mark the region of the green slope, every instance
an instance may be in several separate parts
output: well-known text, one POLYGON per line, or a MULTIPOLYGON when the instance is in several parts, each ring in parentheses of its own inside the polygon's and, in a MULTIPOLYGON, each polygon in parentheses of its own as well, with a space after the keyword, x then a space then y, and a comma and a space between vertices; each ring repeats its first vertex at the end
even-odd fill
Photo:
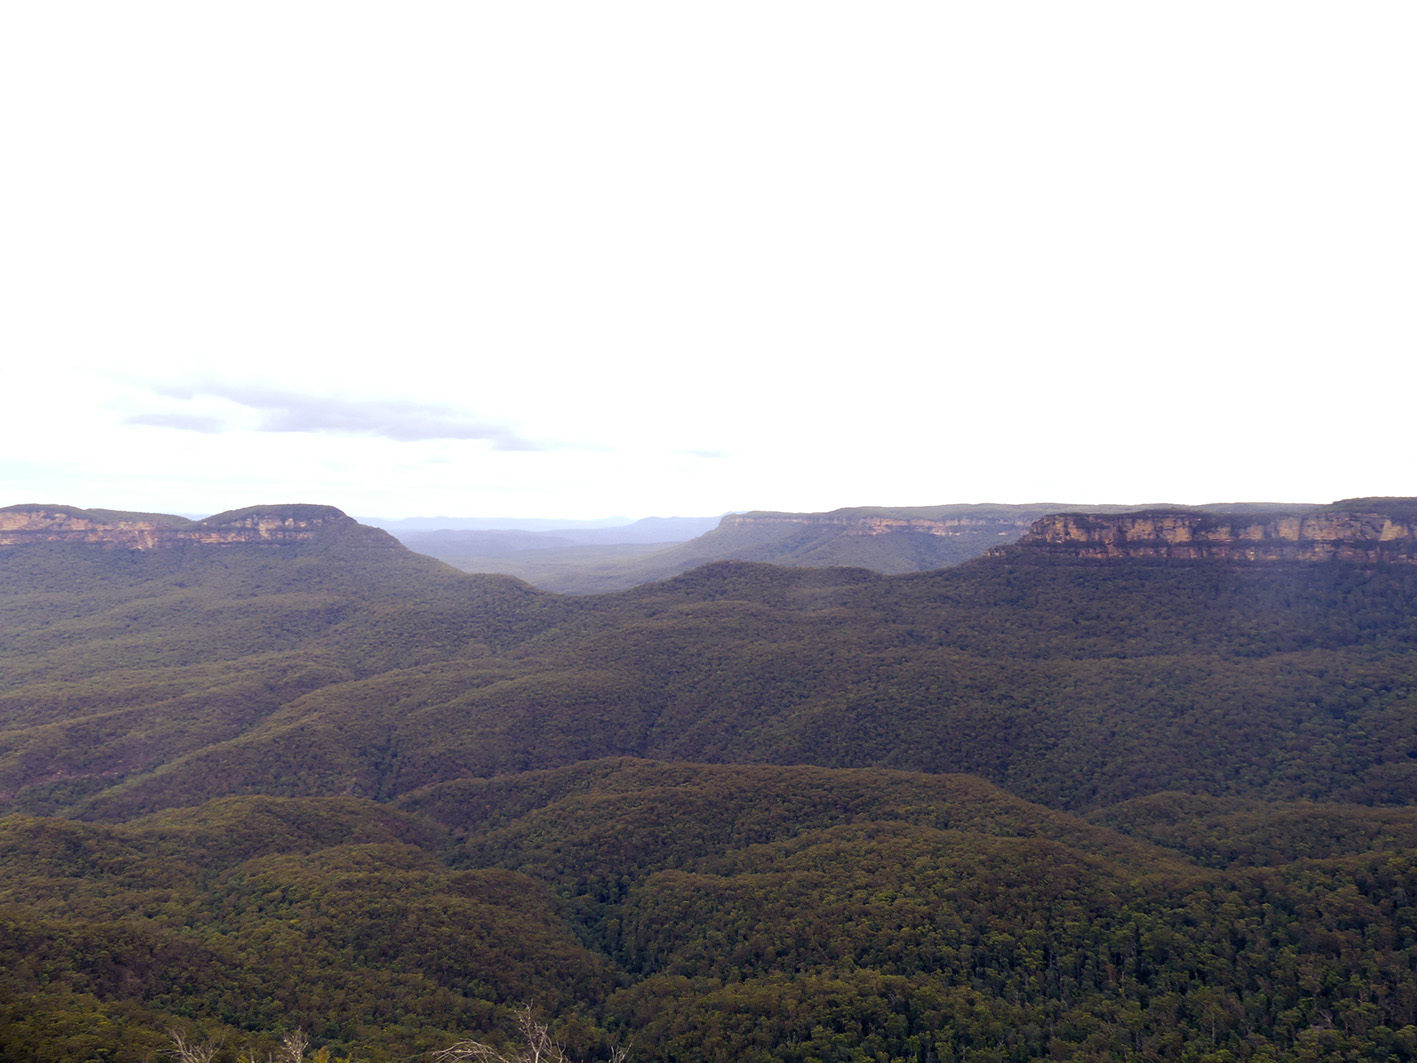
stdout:
MULTIPOLYGON (((12 816, 0 821, 0 1058, 61 1061, 91 1053, 123 1063, 159 1053, 168 1027, 260 1051, 298 1025, 319 1045, 369 1061, 408 1059, 467 1035, 494 1041, 508 1035, 518 1006, 531 1000, 581 1058, 603 1058, 609 1042, 630 1043, 633 1058, 689 1061, 885 1059, 1275 1060, 1407 1058, 1417 1046, 1417 995, 1411 980, 1417 931, 1407 899, 1417 887, 1417 852, 1397 838, 1370 850, 1344 846, 1326 859, 1201 865, 1179 853, 1019 799, 976 779, 864 770, 670 764, 618 759, 512 776, 441 784, 389 806, 346 798, 235 798, 110 826, 12 816)), ((1390 823, 1390 811, 1335 807, 1351 825, 1390 823)), ((1248 815, 1284 818, 1290 809, 1249 802, 1248 815)))
POLYGON ((121 817, 234 793, 397 795, 435 782, 621 755, 692 761, 801 763, 976 774, 1050 806, 1086 809, 1167 790, 1285 799, 1407 803, 1417 792, 1417 568, 1402 566, 1045 561, 1018 554, 906 577, 725 562, 617 595, 563 599, 499 577, 466 577, 403 550, 361 553, 229 548, 190 556, 24 548, 8 553, 0 608, 10 635, 0 693, 0 796, 14 808, 121 817))
POLYGON ((174 759, 242 735, 306 693, 420 661, 503 648, 547 626, 554 602, 507 578, 465 576, 387 541, 374 550, 339 531, 324 542, 282 547, 189 545, 142 552, 46 542, 0 550, 0 626, 5 632, 0 680, 0 800, 37 811, 62 810, 84 796, 161 767, 174 759))
POLYGON ((40 543, 0 551, 0 842, 0 1060, 149 1059, 172 1026, 264 1054, 297 1025, 334 1052, 376 1061, 411 1058, 465 1036, 501 1040, 528 1001, 587 1059, 628 1040, 635 1060, 1160 1060, 1417 1059, 1417 820, 1417 566, 1058 561, 1013 553, 911 576, 723 561, 616 595, 562 598, 502 577, 471 577, 347 529, 305 545, 125 551, 40 543))

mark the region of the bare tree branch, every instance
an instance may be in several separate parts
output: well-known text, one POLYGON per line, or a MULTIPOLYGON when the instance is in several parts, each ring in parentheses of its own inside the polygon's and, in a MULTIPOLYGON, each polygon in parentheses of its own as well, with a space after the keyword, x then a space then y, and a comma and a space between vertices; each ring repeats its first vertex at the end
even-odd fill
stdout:
POLYGON ((308 1039, 301 1028, 283 1037, 280 1051, 282 1063, 303 1063, 305 1051, 308 1046, 308 1039))
POLYGON ((210 1041, 204 1042, 189 1041, 180 1031, 169 1029, 168 1033, 174 1044, 173 1053, 179 1063, 210 1063, 220 1047, 218 1044, 210 1041))
MULTIPOLYGON (((528 1006, 517 1018, 522 1042, 518 1048, 501 1050, 477 1041, 461 1041, 433 1054, 434 1063, 459 1063, 466 1060, 475 1063, 573 1063, 565 1054, 564 1046, 553 1038, 547 1026, 536 1021, 528 1006)), ((612 1052, 611 1063, 624 1063, 626 1051, 617 1047, 612 1052)))

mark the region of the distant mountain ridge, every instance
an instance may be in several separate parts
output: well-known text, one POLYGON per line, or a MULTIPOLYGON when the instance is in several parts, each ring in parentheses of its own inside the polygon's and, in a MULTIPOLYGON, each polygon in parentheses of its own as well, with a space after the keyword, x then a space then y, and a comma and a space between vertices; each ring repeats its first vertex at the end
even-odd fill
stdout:
MULTIPOLYGON (((398 533, 405 545, 465 571, 512 575, 547 591, 578 594, 611 592, 676 576, 703 564, 721 561, 744 561, 798 567, 858 567, 888 576, 952 567, 1019 540, 1044 516, 1083 510, 1074 503, 1041 502, 1024 504, 952 504, 922 507, 853 507, 824 512, 753 511, 727 515, 695 537, 655 549, 647 537, 629 538, 625 529, 597 529, 574 543, 554 541, 567 532, 528 533, 447 531, 398 533)), ((1295 510, 1293 505, 1259 504, 1219 504, 1202 508, 1207 512, 1295 510)), ((1112 505, 1087 507, 1087 514, 1123 514, 1139 507, 1112 505)))
MULTIPOLYGON (((817 513, 758 511, 727 515, 716 521, 702 519, 692 538, 682 532, 693 525, 685 518, 672 526, 683 540, 654 549, 654 517, 631 527, 649 526, 649 534, 630 537, 625 529, 598 529, 551 549, 551 538, 568 532, 547 532, 535 540, 528 533, 458 531, 399 533, 404 544, 465 571, 513 575, 545 590, 577 594, 615 591, 675 576, 703 564, 720 561, 746 561, 801 567, 860 567, 886 575, 933 570, 958 564, 1020 538, 1040 516, 1079 507, 1064 503, 960 504, 923 507, 855 507, 817 513)), ((1101 507, 1105 511, 1121 511, 1127 507, 1101 507)), ((660 543, 672 537, 661 532, 660 543)))
POLYGON ((852 507, 821 513, 757 511, 725 516, 716 530, 697 541, 697 557, 713 551, 713 560, 740 560, 813 567, 838 566, 864 567, 884 575, 946 567, 983 554, 989 547, 1013 541, 1025 533, 1037 518, 1069 507, 1054 502, 1019 505, 964 504, 927 507, 852 507))
POLYGON ((1295 561, 1347 560, 1417 563, 1417 499, 1357 497, 1324 505, 1243 504, 1079 508, 1051 502, 1020 505, 965 504, 928 507, 855 507, 820 513, 761 511, 725 515, 712 529, 678 542, 714 518, 651 518, 625 526, 536 531, 452 529, 404 532, 401 537, 361 524, 333 506, 305 504, 257 505, 196 519, 176 515, 82 508, 52 504, 23 504, 0 508, 0 547, 42 542, 68 542, 140 550, 186 545, 295 545, 343 540, 386 550, 402 545, 466 571, 513 575, 546 590, 575 593, 612 591, 671 577, 712 561, 743 561, 802 567, 859 567, 887 576, 944 568, 1015 546, 1030 553, 1073 558, 1161 558, 1174 560, 1295 561))
POLYGON ((1059 513, 1040 518, 1018 542, 1017 549, 1054 556, 1104 559, 1129 558, 1163 558, 1175 560, 1290 561, 1337 560, 1417 563, 1417 500, 1402 498, 1345 499, 1328 505, 1248 512, 1242 509, 1160 508, 1124 513, 1059 513))
POLYGON ((533 527, 462 528, 455 525, 434 529, 391 527, 386 528, 409 548, 436 556, 503 556, 523 551, 567 549, 583 546, 664 545, 682 542, 703 534, 716 526, 720 518, 650 517, 621 525, 609 526, 589 525, 540 529, 533 527))
POLYGON ((287 545, 354 536, 365 546, 396 547, 398 542, 386 533, 360 524, 333 506, 302 504, 252 506, 220 513, 198 521, 175 515, 102 510, 85 510, 65 505, 23 504, 0 509, 0 547, 46 542, 68 542, 138 550, 144 550, 188 544, 223 545, 249 544, 287 545))

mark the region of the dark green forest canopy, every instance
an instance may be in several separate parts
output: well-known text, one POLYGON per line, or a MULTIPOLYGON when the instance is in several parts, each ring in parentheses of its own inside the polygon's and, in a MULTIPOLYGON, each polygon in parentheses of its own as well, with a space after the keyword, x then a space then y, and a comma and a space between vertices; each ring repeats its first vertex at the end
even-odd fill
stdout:
POLYGON ((205 525, 220 526, 252 519, 265 519, 302 521, 347 519, 342 511, 333 506, 310 504, 281 504, 277 505, 256 505, 222 512, 208 517, 199 522, 205 525))
POLYGON ((616 595, 562 598, 502 577, 470 577, 396 547, 332 535, 305 544, 125 551, 49 542, 0 549, 0 959, 0 1060, 151 1059, 171 1026, 262 1052, 297 1025, 330 1050, 376 1061, 410 1058, 461 1037, 510 1038, 518 1008, 531 1002, 580 1058, 605 1058, 612 1043, 632 1043, 634 1060, 1417 1059, 1417 819, 1417 565, 1066 560, 1013 551, 948 570, 902 576, 724 562, 616 595))
POLYGON ((1389 517, 1394 520, 1417 521, 1417 497, 1373 496, 1339 500, 1318 509, 1327 512, 1337 512, 1350 511, 1369 512, 1389 517))
MULTIPOLYGON (((638 1058, 733 1060, 900 1058, 1203 1058, 1220 1047, 1240 1058, 1368 1058, 1412 1049, 1417 932, 1406 900, 1417 887, 1417 863, 1405 837, 1374 846, 1351 831, 1330 832, 1326 857, 1266 867, 1202 866, 1171 850, 1020 800, 976 779, 863 770, 673 764, 617 759, 516 776, 447 783, 401 800, 402 810, 354 798, 229 798, 111 826, 13 815, 0 821, 0 920, 5 992, 0 1009, 0 1056, 58 1061, 101 1045, 113 1060, 141 1060, 161 1049, 170 1025, 258 1050, 297 1025, 334 1051, 372 1060, 408 1059, 460 1036, 507 1037, 520 1002, 531 999, 584 1058, 629 1040, 638 1058)), ((1278 808, 1270 835, 1290 847, 1315 834, 1278 808)), ((1252 801, 1245 812, 1260 827, 1265 807, 1252 801)), ((1375 810, 1340 809, 1355 824, 1375 810)))
POLYGON ((617 595, 564 599, 502 577, 469 577, 396 547, 373 554, 321 544, 284 548, 224 547, 217 556, 191 547, 136 553, 49 544, 8 550, 0 614, 8 635, 0 699, 0 793, 13 809, 117 818, 234 793, 387 797, 441 781, 621 756, 697 762, 793 763, 977 774, 1033 801, 1081 810, 1168 790, 1281 799, 1406 804, 1417 786, 1417 707, 1413 692, 1417 566, 1059 561, 1017 552, 937 572, 886 578, 859 570, 810 570, 725 562, 617 595))

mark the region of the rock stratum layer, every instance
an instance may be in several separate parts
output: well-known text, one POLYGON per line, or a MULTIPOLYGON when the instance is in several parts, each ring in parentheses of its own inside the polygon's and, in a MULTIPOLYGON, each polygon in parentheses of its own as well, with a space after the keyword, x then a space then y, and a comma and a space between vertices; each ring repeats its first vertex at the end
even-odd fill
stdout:
POLYGON ((866 568, 886 575, 915 572, 956 565, 1019 539, 1037 518, 1072 507, 1045 505, 996 505, 983 504, 928 507, 860 507, 821 513, 799 513, 760 511, 724 516, 716 529, 676 549, 674 554, 682 563, 681 570, 711 560, 739 560, 798 566, 841 566, 866 568))
POLYGON ((1360 500, 1288 512, 1244 513, 1218 513, 1202 510, 1155 510, 1116 514, 1064 513, 1039 518, 1016 544, 1019 550, 1056 556, 1107 559, 1121 558, 1214 559, 1251 562, 1272 561, 1304 561, 1417 562, 1417 502, 1409 499, 1360 500))
POLYGON ((359 524, 335 507, 315 505, 259 506, 225 512, 198 521, 173 515, 78 509, 70 506, 26 504, 0 509, 0 546, 15 546, 46 542, 80 543, 116 549, 145 550, 193 544, 216 546, 243 545, 294 545, 357 536, 361 546, 397 546, 396 540, 381 531, 359 524))

